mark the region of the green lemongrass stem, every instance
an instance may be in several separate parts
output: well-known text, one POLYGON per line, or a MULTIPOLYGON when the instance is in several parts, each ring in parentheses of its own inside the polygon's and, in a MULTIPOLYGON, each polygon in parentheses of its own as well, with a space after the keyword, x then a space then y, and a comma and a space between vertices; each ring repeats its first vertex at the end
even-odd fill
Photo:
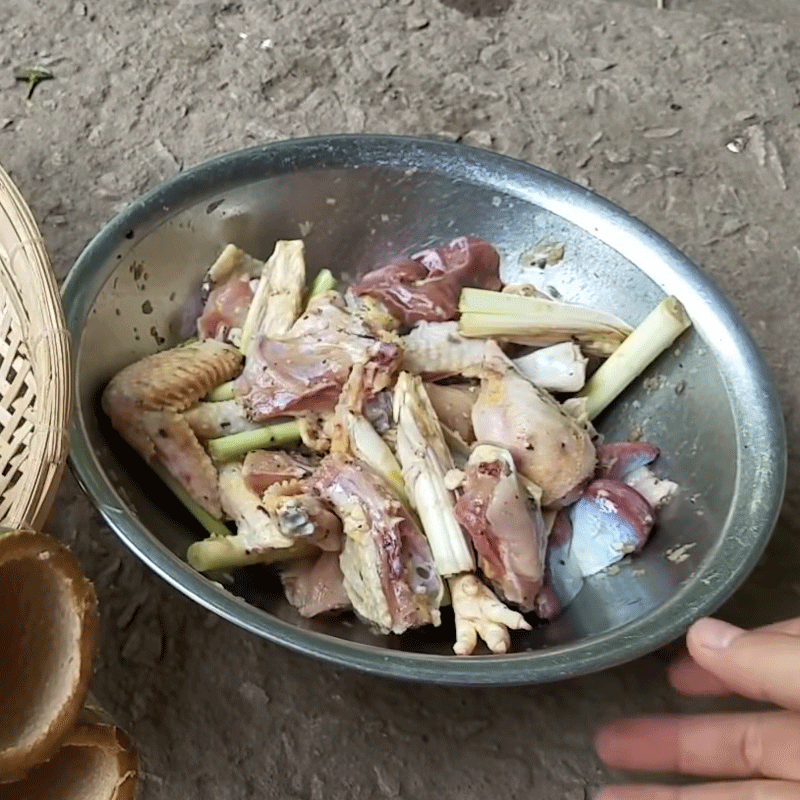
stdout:
POLYGON ((306 542, 299 542, 290 547, 280 549, 270 548, 261 549, 248 547, 245 540, 238 535, 229 535, 224 537, 214 537, 195 542, 189 546, 186 556, 187 561, 192 568, 200 572, 207 572, 219 570, 225 570, 257 564, 272 564, 302 558, 316 552, 316 548, 306 542))
POLYGON ((400 465, 389 447, 366 418, 348 412, 347 419, 352 450, 355 456, 373 468, 391 487, 406 507, 410 508, 411 504, 407 495, 400 465))
POLYGON ((264 263, 255 292, 242 327, 239 348, 242 353, 246 355, 252 338, 264 314, 269 297, 270 283, 270 278, 275 262, 275 250, 271 257, 264 263))
POLYGON ((511 342, 536 346, 545 346, 577 339, 588 351, 601 355, 610 355, 633 329, 614 315, 588 307, 539 298, 477 289, 465 288, 460 295, 460 333, 466 337, 499 337, 511 342))
POLYGON ((337 284, 337 280, 328 269, 322 269, 314 279, 309 289, 308 298, 309 301, 316 296, 323 294, 336 288, 337 284))
POLYGON ((691 322, 682 305, 675 297, 670 296, 660 302, 592 376, 578 396, 586 398, 586 414, 590 420, 596 418, 610 403, 690 326, 691 322))
POLYGON ((230 536, 230 530, 222 521, 216 518, 196 503, 177 480, 159 463, 152 463, 151 467, 157 475, 213 538, 230 536))
POLYGON ((211 402, 220 402, 235 399, 234 386, 234 381, 228 381, 215 388, 207 397, 207 400, 211 402))
POLYGON ((299 420, 293 419, 283 422, 275 423, 254 431, 247 431, 210 440, 206 443, 209 453, 215 461, 228 461, 253 450, 277 448, 296 443, 301 438, 299 420))
POLYGON ((455 467, 440 424, 420 378, 404 372, 399 375, 395 388, 394 415, 397 426, 397 456, 403 470, 403 478, 429 544, 437 570, 443 578, 475 570, 475 562, 471 548, 455 515, 455 496, 446 487, 445 475, 455 467))
POLYGON ((583 330, 591 330, 597 327, 607 328, 624 336, 632 331, 632 327, 615 315, 587 306, 530 296, 526 296, 473 288, 464 288, 460 294, 459 309, 462 313, 473 313, 517 317, 522 324, 540 323, 546 328, 558 328, 567 323, 583 330))

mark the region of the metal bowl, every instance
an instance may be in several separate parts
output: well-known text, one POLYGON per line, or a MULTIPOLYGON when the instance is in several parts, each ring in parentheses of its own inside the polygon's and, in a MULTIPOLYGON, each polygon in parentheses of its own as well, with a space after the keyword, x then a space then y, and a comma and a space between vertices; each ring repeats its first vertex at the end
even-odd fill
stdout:
POLYGON ((77 260, 62 288, 67 324, 72 336, 76 391, 71 462, 77 478, 121 540, 160 576, 202 605, 251 632, 301 652, 346 666, 397 678, 452 684, 542 683, 599 670, 639 657, 679 637, 691 621, 720 607, 756 565, 773 529, 785 486, 786 448, 782 416, 771 377, 741 320, 708 278, 665 239, 618 207, 581 187, 528 164, 464 146, 427 139, 364 135, 291 140, 229 154, 182 173, 131 204, 106 225, 77 260), (513 639, 513 653, 453 658, 451 623, 397 637, 379 637, 353 621, 307 621, 296 615, 264 568, 243 569, 227 589, 192 570, 183 560, 187 546, 199 535, 193 520, 153 480, 143 462, 110 431, 97 403, 100 391, 112 374, 138 357, 177 341, 181 304, 225 243, 232 242, 264 259, 278 239, 304 236, 309 270, 328 267, 349 277, 392 255, 471 231, 487 238, 499 249, 505 271, 516 271, 521 254, 541 239, 566 242, 566 258, 548 273, 548 282, 565 298, 614 311, 634 325, 668 292, 681 300, 695 324, 598 422, 602 433, 624 439, 635 429, 663 449, 658 469, 681 484, 680 497, 668 508, 644 552, 614 573, 593 576, 561 619, 513 639))

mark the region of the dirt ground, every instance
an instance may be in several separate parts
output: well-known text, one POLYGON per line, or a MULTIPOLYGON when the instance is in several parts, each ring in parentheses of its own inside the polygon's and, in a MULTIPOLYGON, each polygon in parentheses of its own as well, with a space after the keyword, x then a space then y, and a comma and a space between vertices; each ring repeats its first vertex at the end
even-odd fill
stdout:
MULTIPOLYGON (((56 270, 62 278, 90 236, 125 202, 180 169, 216 154, 258 142, 300 135, 356 131, 441 134, 518 156, 589 186, 653 225, 707 270, 737 306, 765 353, 782 391, 791 447, 790 487, 781 521, 766 557, 723 613, 731 620, 748 625, 799 613, 800 415, 797 345, 800 334, 800 240, 796 210, 800 205, 800 17, 796 0, 666 0, 661 10, 655 0, 357 0, 245 2, 222 0, 3 0, 0 11, 0 159, 21 187, 41 224, 56 270), (29 103, 13 68, 31 62, 48 66, 56 78, 38 86, 29 103)), ((672 695, 664 679, 665 652, 610 672, 551 687, 498 690, 415 688, 339 671, 264 643, 217 619, 156 579, 119 545, 67 476, 48 527, 74 548, 97 585, 102 606, 102 649, 94 686, 97 697, 133 735, 141 751, 145 800, 256 798, 320 799, 427 798, 468 800, 486 797, 585 800, 606 779, 589 746, 595 724, 620 714, 697 707, 672 695)))

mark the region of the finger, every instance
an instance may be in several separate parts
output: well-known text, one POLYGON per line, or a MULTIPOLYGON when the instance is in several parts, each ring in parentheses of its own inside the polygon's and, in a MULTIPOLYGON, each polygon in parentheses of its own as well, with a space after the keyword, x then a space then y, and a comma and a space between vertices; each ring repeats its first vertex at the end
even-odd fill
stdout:
POLYGON ((672 662, 668 668, 668 680, 674 689, 684 695, 696 697, 721 697, 731 694, 731 689, 719 679, 699 666, 687 652, 672 662))
POLYGON ((800 714, 788 712, 747 713, 648 718, 618 721, 607 726, 598 733, 595 744, 599 756, 609 766, 620 769, 660 772, 671 772, 710 777, 764 777, 800 780, 800 714))
POLYGON ((687 786, 634 785, 605 787, 593 800, 800 800, 800 785, 792 782, 762 780, 727 783, 711 783, 687 786))
POLYGON ((736 693, 754 700, 770 702, 794 710, 800 710, 800 684, 797 680, 797 673, 800 666, 800 637, 780 632, 748 632, 724 622, 712 619, 701 619, 690 628, 686 642, 693 660, 702 668, 712 674, 736 693))
MULTIPOLYGON (((697 664, 688 653, 684 653, 673 661, 668 670, 668 675, 671 685, 680 693, 690 696, 701 696, 716 697, 731 694, 730 687, 697 664)), ((800 636, 800 618, 796 618, 773 623, 754 630, 758 632, 772 632, 785 633, 791 635, 800 636)))

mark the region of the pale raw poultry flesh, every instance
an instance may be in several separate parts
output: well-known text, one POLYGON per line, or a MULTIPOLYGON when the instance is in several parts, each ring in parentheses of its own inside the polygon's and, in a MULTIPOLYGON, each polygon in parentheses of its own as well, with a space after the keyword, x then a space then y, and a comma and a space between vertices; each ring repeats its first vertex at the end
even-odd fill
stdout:
POLYGON ((470 535, 478 557, 478 565, 500 598, 527 612, 534 610, 537 596, 543 584, 547 537, 540 509, 528 497, 518 478, 512 457, 506 450, 492 445, 480 444, 474 448, 468 462, 464 490, 455 508, 459 522, 470 535))
POLYGON ((326 457, 310 480, 315 492, 330 503, 343 522, 346 538, 340 561, 345 588, 356 612, 383 632, 401 633, 412 627, 440 623, 439 606, 442 595, 442 584, 434 566, 428 543, 395 495, 373 470, 357 460, 342 454, 333 454, 326 457))
POLYGON ((595 449, 587 430, 570 417, 550 395, 513 371, 493 375, 483 380, 480 394, 472 410, 472 421, 477 441, 500 443, 511 452, 520 473, 541 489, 543 507, 574 501, 576 494, 592 475, 595 465, 595 449))

